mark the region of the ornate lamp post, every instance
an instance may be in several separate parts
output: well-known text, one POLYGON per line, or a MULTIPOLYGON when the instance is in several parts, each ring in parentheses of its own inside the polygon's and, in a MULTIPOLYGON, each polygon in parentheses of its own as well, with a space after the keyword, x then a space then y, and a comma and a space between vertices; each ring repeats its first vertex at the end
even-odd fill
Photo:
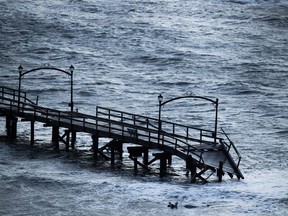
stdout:
POLYGON ((160 134, 162 125, 161 124, 161 110, 163 98, 164 97, 160 94, 158 97, 159 106, 158 121, 158 146, 160 143, 160 134))
POLYGON ((53 67, 49 64, 46 64, 41 67, 29 70, 30 71, 24 71, 23 67, 21 65, 18 67, 19 77, 18 95, 18 114, 20 110, 20 99, 21 93, 20 95, 21 87, 21 80, 23 76, 29 73, 41 70, 53 70, 57 71, 62 72, 70 76, 70 77, 71 97, 69 105, 71 108, 71 112, 73 112, 74 103, 73 100, 73 78, 74 66, 72 65, 70 66, 69 71, 67 71, 57 68, 53 67))
POLYGON ((215 100, 210 99, 210 98, 200 96, 196 96, 192 95, 182 96, 170 99, 164 102, 163 101, 163 97, 161 94, 158 96, 159 108, 158 125, 158 145, 159 143, 160 137, 160 133, 162 129, 161 120, 161 110, 162 106, 163 106, 168 103, 177 100, 187 98, 194 98, 199 99, 206 100, 210 102, 215 105, 215 116, 214 131, 213 138, 214 136, 214 141, 216 144, 217 133, 218 109, 218 98, 215 100))
POLYGON ((72 64, 69 69, 70 70, 71 84, 71 103, 70 101, 71 112, 73 112, 74 103, 73 100, 73 77, 74 67, 72 64))
POLYGON ((18 114, 20 110, 20 98, 21 94, 20 96, 21 86, 21 80, 23 69, 24 68, 20 65, 18 68, 19 75, 18 90, 18 114))

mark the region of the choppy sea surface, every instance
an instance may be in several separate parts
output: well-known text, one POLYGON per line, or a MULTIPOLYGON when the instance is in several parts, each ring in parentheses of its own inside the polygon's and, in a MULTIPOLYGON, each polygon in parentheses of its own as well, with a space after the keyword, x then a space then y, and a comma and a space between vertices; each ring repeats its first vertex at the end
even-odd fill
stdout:
MULTIPOLYGON (((171 174, 160 181, 156 164, 152 175, 140 171, 138 176, 133 176, 133 163, 124 155, 124 161, 111 168, 108 161, 101 160, 95 163, 91 156, 91 137, 86 134, 77 135, 76 151, 67 153, 63 150, 55 153, 51 148, 51 131, 36 123, 36 147, 29 147, 30 126, 24 122, 18 122, 18 138, 14 143, 1 137, 0 144, 0 215, 219 215, 288 215, 288 164, 287 159, 288 143, 288 2, 283 0, 147 0, 36 0, 0 0, 0 85, 18 88, 18 67, 21 63, 25 71, 46 64, 67 70, 72 63, 74 67, 74 95, 75 105, 80 112, 94 115, 96 105, 153 117, 158 117, 157 96, 161 93, 165 100, 190 93, 197 95, 219 98, 219 127, 223 127, 243 155, 240 167, 245 179, 237 180, 224 176, 223 183, 213 182, 206 184, 190 184, 185 175, 185 164, 176 158, 169 169, 171 174), (167 208, 168 201, 179 203, 178 209, 167 208)), ((35 100, 39 95, 39 104, 63 110, 69 110, 70 89, 68 76, 49 72, 24 76, 21 87, 35 100)), ((207 126, 211 116, 200 111, 191 99, 163 107, 163 119, 188 125, 207 126)), ((0 134, 5 135, 5 118, 0 118, 0 134)), ((102 139, 100 143, 105 144, 106 139, 102 139)))

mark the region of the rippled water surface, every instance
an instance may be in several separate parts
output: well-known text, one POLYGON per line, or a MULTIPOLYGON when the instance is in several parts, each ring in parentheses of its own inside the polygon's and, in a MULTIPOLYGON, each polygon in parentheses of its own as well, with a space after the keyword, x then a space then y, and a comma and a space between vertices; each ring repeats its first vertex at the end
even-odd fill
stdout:
MULTIPOLYGON (((159 1, 105 0, 66 0, 60 1, 0 0, 0 85, 18 88, 18 68, 20 64, 27 70, 47 64, 66 70, 74 64, 74 92, 75 106, 82 112, 95 115, 95 106, 101 106, 157 118, 158 110, 157 96, 161 93, 165 100, 190 93, 219 99, 219 126, 224 128, 243 156, 240 167, 246 179, 240 181, 224 176, 224 182, 201 185, 191 185, 186 178, 184 162, 175 159, 169 171, 174 174, 162 180, 155 174, 133 176, 133 164, 126 156, 123 163, 111 168, 108 162, 100 161, 95 164, 90 156, 91 138, 84 134, 78 136, 76 146, 81 151, 68 153, 51 151, 50 130, 36 123, 36 147, 31 148, 28 144, 30 131, 29 125, 23 121, 18 123, 18 139, 13 143, 0 139, 0 215, 199 215, 288 215, 288 165, 287 158, 288 118, 287 114, 288 106, 288 2, 283 0, 247 0, 231 1, 213 0, 205 1, 167 0, 159 1), (179 202, 178 210, 167 208, 168 201, 179 202)), ((39 95, 39 104, 63 110, 69 110, 70 90, 70 79, 65 74, 45 72, 26 75, 22 81, 22 89, 28 92, 33 101, 39 95)), ((163 119, 188 125, 209 126, 211 114, 202 113, 192 100, 184 100, 163 107, 163 119)), ((0 132, 4 136, 5 122, 1 117, 0 132)), ((157 165, 153 169, 157 173, 157 165)), ((108 141, 103 139, 102 144, 108 141)))

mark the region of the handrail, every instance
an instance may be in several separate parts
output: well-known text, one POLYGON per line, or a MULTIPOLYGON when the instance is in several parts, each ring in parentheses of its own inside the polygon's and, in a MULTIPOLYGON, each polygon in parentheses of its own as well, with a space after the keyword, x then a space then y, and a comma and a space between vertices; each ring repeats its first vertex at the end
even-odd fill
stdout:
MULTIPOLYGON (((166 131, 162 130, 161 129, 160 137, 162 137, 160 143, 164 143, 174 145, 176 150, 180 148, 185 150, 184 151, 188 149, 189 152, 192 153, 188 148, 192 147, 192 149, 197 149, 199 152, 199 149, 195 148, 196 147, 190 145, 182 140, 177 138, 178 137, 183 138, 183 136, 177 134, 167 133, 166 131), (180 142, 185 145, 187 146, 187 148, 183 148, 183 146, 179 145, 178 142, 180 142), (174 142, 170 142, 169 138, 172 138, 174 142)), ((121 113, 120 111, 112 110, 107 108, 97 107, 98 111, 97 113, 103 114, 103 115, 108 117, 106 118, 110 120, 114 117, 119 118, 121 118, 121 122, 123 122, 123 119, 127 119, 129 121, 134 121, 133 125, 138 127, 140 126, 135 124, 135 116, 138 116, 128 113, 124 113, 133 116, 133 118, 123 118, 123 115, 114 115, 113 116, 112 111, 116 111, 117 113, 121 113), (99 109, 103 109, 108 111, 108 113, 106 113, 99 111, 99 109)), ((238 168, 241 160, 241 156, 233 142, 229 139, 230 143, 230 147, 225 143, 228 147, 228 152, 230 151, 231 145, 239 158, 237 165, 237 169, 238 168)), ((146 122, 142 121, 140 122, 145 123, 147 123, 147 128, 151 129, 152 128, 148 126, 152 126, 156 131, 158 127, 151 125, 153 124, 149 124, 149 119, 151 118, 143 117, 146 118, 146 122)), ((190 139, 197 142, 202 142, 200 141, 202 140, 194 139, 190 139)), ((216 143, 212 142, 206 141, 207 144, 214 144, 216 143)), ((217 137, 217 141, 218 139, 223 145, 222 139, 217 137)), ((200 159, 201 161, 201 155, 197 155, 200 159)), ((205 141, 201 141, 204 143, 205 143, 205 141)), ((108 126, 111 127, 111 125, 108 126)), ((193 154, 195 154, 194 151, 193 154)))
POLYGON ((27 97, 27 93, 23 91, 20 91, 20 94, 18 94, 19 90, 17 90, 7 87, 0 86, 1 91, 0 92, 2 98, 5 98, 5 94, 6 96, 7 94, 9 99, 9 96, 13 96, 13 100, 18 100, 19 95, 20 97, 20 102, 22 98, 22 101, 26 102, 27 101, 32 104, 36 104, 35 105, 37 104, 35 103, 29 99, 27 97))
MULTIPOLYGON (((73 121, 78 121, 74 118, 78 117, 83 116, 84 120, 84 124, 85 122, 85 118, 88 119, 94 120, 98 119, 99 121, 99 114, 104 114, 102 115, 107 116, 107 113, 105 113, 98 110, 104 110, 108 111, 108 118, 110 122, 115 118, 120 118, 121 125, 125 123, 127 121, 132 121, 134 126, 146 128, 151 130, 155 130, 155 133, 157 133, 157 128, 150 123, 150 120, 158 120, 154 118, 148 118, 144 116, 128 113, 101 107, 97 107, 97 112, 96 117, 91 116, 83 114, 79 115, 73 112, 70 116, 69 113, 67 113, 61 112, 57 110, 42 107, 38 106, 33 106, 35 104, 33 103, 29 105, 31 105, 33 108, 31 111, 33 111, 34 115, 37 113, 41 115, 45 114, 46 118, 50 117, 49 112, 51 112, 54 114, 52 116, 58 115, 58 120, 61 116, 62 119, 68 118, 66 119, 71 119, 71 115, 73 114, 73 121)), ((163 130, 160 132, 164 135, 177 140, 187 144, 187 146, 192 146, 185 142, 180 138, 196 142, 200 142, 204 140, 200 139, 197 139, 183 136, 175 133, 170 133, 163 130)), ((2 87, 2 93, 6 93, 8 92, 4 90, 7 89, 15 93, 10 95, 18 95, 16 90, 11 89, 2 87)), ((24 102, 21 101, 20 102, 22 105, 22 109, 24 105, 28 105, 25 102, 26 101, 31 101, 26 98, 26 94, 25 92, 23 98, 25 99, 24 102)), ((13 99, 7 98, 4 99, 10 100, 13 101, 13 99)), ((178 125, 173 123, 167 122, 173 125, 178 125)), ((27 107, 25 111, 29 111, 27 107)), ((132 125, 127 124, 127 126, 131 126, 132 125)), ((190 128, 188 127, 184 126, 186 128, 190 128)), ((14 100, 17 100, 14 98, 13 96, 14 100)))
MULTIPOLYGON (((132 114, 130 113, 117 110, 103 107, 97 106, 96 108, 96 112, 104 114, 107 114, 98 110, 102 109, 105 110, 112 112, 119 113, 121 114, 122 113, 126 115, 130 115, 141 118, 148 119, 155 121, 159 122, 158 121, 158 119, 156 118, 149 117, 136 114, 132 114)), ((170 121, 161 120, 162 123, 166 123, 171 124, 177 126, 187 127, 188 128, 197 130, 202 131, 209 132, 213 132, 215 131, 200 128, 189 126, 185 126, 180 124, 169 122, 170 121)), ((116 114, 115 116, 110 113, 111 116, 118 117, 116 114)))
MULTIPOLYGON (((135 124, 138 122, 145 123, 146 128, 150 130, 154 130, 155 135, 158 135, 158 128, 150 123, 149 119, 156 120, 158 119, 148 118, 144 116, 136 115, 128 113, 110 109, 101 107, 96 107, 96 114, 98 119, 100 114, 104 115, 110 122, 114 118, 112 117, 120 118, 120 122, 123 124, 126 121, 124 120, 133 121, 132 125, 136 126, 138 130, 140 126, 135 124), (139 118, 147 119, 140 122, 138 118, 135 122, 136 117, 141 117, 139 118), (125 115, 130 115, 131 117, 132 118, 127 118, 123 117, 125 113, 125 115), (101 110, 105 110, 108 112, 99 111, 101 110), (115 112, 119 114, 117 115, 112 113, 115 112)), ((162 142, 168 143, 173 145, 176 150, 180 148, 187 152, 187 154, 191 153, 199 157, 201 161, 202 156, 197 154, 192 151, 200 151, 196 147, 191 145, 187 143, 187 139, 196 143, 201 143, 215 144, 214 142, 210 141, 204 141, 200 139, 191 138, 182 136, 178 134, 169 133, 163 130, 161 130, 160 137, 162 137, 160 144, 162 142), (186 139, 186 142, 180 139, 178 138, 186 139), (173 139, 174 142, 172 142, 168 139, 173 139), (183 144, 183 145, 178 144, 179 142, 183 144), (185 144, 186 148, 182 146, 185 144)), ((115 124, 119 124, 119 121, 114 121, 115 124)), ((111 125, 109 125, 109 130, 111 129, 111 125)), ((138 131, 138 135, 139 137, 139 133, 138 131)), ((143 126, 142 131, 144 128, 143 126)), ((157 138, 154 139, 158 139, 158 136, 157 138)))
MULTIPOLYGON (((175 134, 176 136, 185 138, 187 140, 200 140, 204 142, 210 142, 210 140, 205 140, 205 138, 215 139, 214 138, 214 131, 199 128, 188 126, 183 125, 166 121, 161 121, 162 125, 161 129, 166 131, 168 133, 175 134), (191 138, 191 134, 190 136, 191 131, 198 131, 199 135, 199 139, 195 138, 191 138), (185 133, 185 135, 182 134, 185 133)), ((101 107, 96 107, 96 116, 106 116, 110 119, 114 118, 118 119, 122 122, 127 121, 131 121, 135 126, 137 121, 138 125, 137 126, 141 124, 146 125, 147 129, 150 125, 151 126, 155 128, 151 122, 156 122, 155 126, 157 122, 157 126, 158 124, 158 119, 154 118, 146 117, 147 116, 137 115, 133 114, 112 109, 101 107)))
MULTIPOLYGON (((180 148, 185 150, 183 151, 187 152, 187 154, 191 153, 197 156, 201 159, 201 155, 196 154, 195 152, 191 152, 192 150, 196 151, 200 151, 195 147, 180 139, 178 139, 172 134, 167 133, 164 131, 162 131, 161 134, 161 142, 166 144, 166 146, 169 146, 176 150, 180 148), (172 142, 168 139, 170 139, 172 138, 174 142, 172 142), (179 142, 183 144, 183 145, 178 144, 179 142), (184 147, 185 145, 186 147, 186 148, 184 147)), ((157 143, 158 135, 158 130, 144 127, 138 127, 134 127, 137 129, 137 134, 138 138, 142 136, 148 138, 149 141, 152 138, 153 138, 157 141, 154 142, 157 143), (141 131, 144 132, 149 132, 148 135, 141 133, 141 131), (154 137, 151 137, 151 132, 153 132, 154 137)), ((105 128, 108 128, 110 130, 117 130, 123 132, 119 128, 115 127, 112 126, 114 125, 118 125, 123 127, 127 127, 131 128, 132 125, 130 124, 121 123, 118 121, 113 120, 108 118, 106 119, 104 119, 99 117, 97 118, 103 121, 108 120, 112 124, 110 124, 105 128)))
POLYGON ((226 142, 222 142, 224 141, 222 140, 219 141, 223 144, 226 144, 228 147, 228 153, 230 152, 231 146, 232 146, 238 158, 237 167, 238 168, 240 164, 240 162, 242 158, 241 154, 240 153, 233 142, 228 136, 222 127, 221 128, 221 129, 223 133, 228 140, 230 144, 229 146, 226 142))
MULTIPOLYGON (((187 141, 189 140, 190 141, 198 143, 215 144, 214 142, 210 141, 206 141, 201 139, 186 137, 184 137, 180 135, 174 133, 173 135, 173 133, 169 133, 166 131, 162 129, 161 128, 160 134, 164 134, 174 138, 174 139, 178 139, 179 141, 184 142, 184 141, 180 139, 177 138, 182 138, 186 140, 187 141)), ((155 126, 151 124, 150 123, 151 127, 152 127, 158 130, 159 129, 155 126)), ((190 145, 186 142, 184 143, 187 143, 187 145, 190 145)), ((148 123, 149 125, 149 121, 148 119, 148 123)), ((195 148, 194 146, 191 147, 195 148)), ((203 136, 205 136, 204 134, 203 136)))
MULTIPOLYGON (((83 115, 77 116, 74 112, 73 115, 69 115, 69 113, 62 112, 57 110, 36 106, 32 104, 28 106, 24 103, 22 104, 27 106, 21 110, 22 115, 29 112, 33 113, 34 119, 42 117, 46 119, 47 123, 48 121, 53 119, 59 123, 64 121, 66 119, 67 122, 71 120, 71 124, 77 124, 77 122, 83 123, 83 126, 88 123, 94 127, 97 126, 94 122, 95 118, 103 123, 110 123, 106 126, 102 124, 101 126, 104 128, 108 128, 110 132, 113 130, 117 130, 121 133, 123 133, 124 128, 130 128, 137 125, 130 125, 132 124, 116 121, 112 119, 105 119, 100 117, 96 117, 90 116, 84 114, 83 122, 76 118, 83 115), (86 122, 90 120, 92 122, 86 122)), ((175 150, 180 149, 188 154, 189 154, 192 149, 197 150, 196 148, 170 134, 163 131, 162 136, 161 142, 168 146, 175 149, 175 150), (181 144, 178 143, 183 143, 181 144)), ((141 127, 137 126, 138 132, 137 136, 146 138, 149 140, 154 139, 156 144, 158 131, 152 128, 145 127, 141 127)), ((196 154, 198 153, 193 152, 193 154, 197 156, 201 159, 201 155, 196 154)), ((16 111, 17 105, 12 105, 12 107, 15 107, 15 113, 16 111)), ((6 99, 12 103, 14 101, 11 99, 6 99)))

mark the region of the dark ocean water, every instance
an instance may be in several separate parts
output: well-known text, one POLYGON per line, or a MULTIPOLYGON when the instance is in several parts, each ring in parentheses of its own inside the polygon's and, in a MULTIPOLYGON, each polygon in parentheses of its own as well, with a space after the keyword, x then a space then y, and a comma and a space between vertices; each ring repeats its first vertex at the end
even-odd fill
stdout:
MULTIPOLYGON (((66 0, 60 1, 0 0, 0 85, 18 88, 18 68, 20 64, 27 70, 47 64, 67 70, 72 63, 74 67, 74 91, 75 103, 80 112, 95 114, 95 106, 101 106, 157 118, 158 106, 157 97, 160 93, 167 99, 188 93, 219 98, 219 126, 224 128, 236 145, 243 158, 240 167, 246 179, 238 181, 224 175, 224 182, 201 185, 189 185, 185 175, 184 162, 175 160, 170 171, 175 174, 161 181, 157 175, 145 175, 133 176, 133 163, 126 158, 122 166, 110 167, 108 162, 101 161, 95 164, 90 158, 91 138, 83 134, 77 138, 76 148, 82 151, 68 153, 51 151, 51 131, 36 124, 36 147, 32 148, 28 146, 30 129, 28 123, 19 122, 18 139, 13 143, 0 139, 0 215, 228 215, 288 215, 288 164, 287 160, 288 116, 288 2, 283 0, 245 0, 233 1, 211 0, 207 1, 167 0, 160 1, 148 0, 135 1, 129 0, 66 0), (179 208, 172 210, 166 207, 169 201, 179 202, 179 208)), ((34 100, 39 96, 39 104, 63 110, 69 110, 70 91, 69 76, 51 72, 26 76, 22 81, 22 89, 28 92, 34 100)), ((163 108, 163 119, 190 125, 208 126, 211 115, 199 111, 193 100, 184 100, 163 108)), ((5 134, 4 119, 0 118, 0 133, 5 134)), ((103 138, 102 143, 108 142, 103 138)))

